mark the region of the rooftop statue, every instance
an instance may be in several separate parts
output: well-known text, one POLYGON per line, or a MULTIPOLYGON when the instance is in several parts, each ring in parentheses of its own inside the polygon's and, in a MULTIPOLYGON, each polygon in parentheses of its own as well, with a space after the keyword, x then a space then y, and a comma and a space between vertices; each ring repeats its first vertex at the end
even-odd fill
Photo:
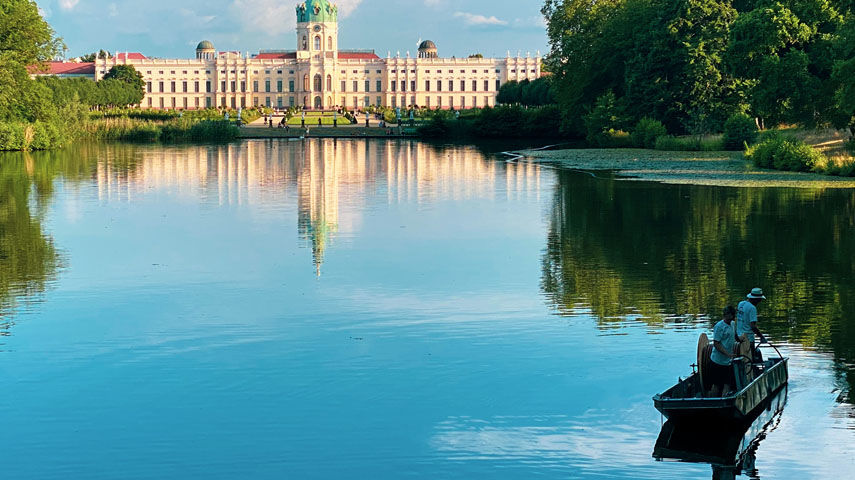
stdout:
POLYGON ((299 23, 312 22, 337 22, 338 7, 327 0, 308 0, 296 6, 297 20, 299 23))

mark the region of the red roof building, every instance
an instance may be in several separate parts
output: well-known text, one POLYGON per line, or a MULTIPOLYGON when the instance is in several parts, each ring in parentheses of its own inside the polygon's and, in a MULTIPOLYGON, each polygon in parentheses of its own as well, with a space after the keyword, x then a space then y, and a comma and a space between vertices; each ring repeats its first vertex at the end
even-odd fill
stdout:
POLYGON ((117 59, 121 61, 132 60, 144 60, 148 58, 141 53, 137 52, 127 52, 123 53, 118 53, 116 56, 117 59))
POLYGON ((92 62, 64 62, 54 61, 47 63, 44 67, 36 66, 32 66, 27 68, 32 76, 56 76, 62 78, 86 77, 95 79, 95 64, 92 62))

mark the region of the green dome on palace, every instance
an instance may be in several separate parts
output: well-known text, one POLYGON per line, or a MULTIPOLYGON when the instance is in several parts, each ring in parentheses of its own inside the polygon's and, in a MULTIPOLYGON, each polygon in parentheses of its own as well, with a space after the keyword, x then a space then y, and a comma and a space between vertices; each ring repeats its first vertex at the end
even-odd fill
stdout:
POLYGON ((296 7, 297 17, 297 22, 302 23, 313 22, 318 23, 337 22, 338 7, 327 0, 307 0, 296 7))
POLYGON ((210 41, 204 40, 197 45, 196 49, 199 50, 212 50, 214 49, 214 45, 210 41))

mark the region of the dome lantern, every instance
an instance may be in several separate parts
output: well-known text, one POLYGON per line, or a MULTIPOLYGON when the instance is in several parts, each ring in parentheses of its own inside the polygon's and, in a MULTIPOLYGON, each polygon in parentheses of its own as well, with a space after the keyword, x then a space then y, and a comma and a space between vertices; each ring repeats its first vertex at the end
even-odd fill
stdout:
POLYGON ((428 40, 424 40, 419 46, 418 51, 418 58, 438 58, 437 48, 436 44, 432 41, 428 40))

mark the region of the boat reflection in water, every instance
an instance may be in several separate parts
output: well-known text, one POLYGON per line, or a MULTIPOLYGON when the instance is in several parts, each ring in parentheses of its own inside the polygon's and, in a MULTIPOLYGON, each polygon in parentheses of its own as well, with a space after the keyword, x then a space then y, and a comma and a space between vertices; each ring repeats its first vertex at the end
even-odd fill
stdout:
POLYGON ((755 456, 760 442, 778 426, 787 397, 787 385, 774 395, 770 396, 764 408, 759 409, 749 420, 741 424, 723 427, 718 424, 702 424, 694 422, 676 422, 672 420, 665 421, 654 447, 653 456, 658 461, 678 461, 696 463, 709 463, 712 467, 712 479, 717 480, 733 479, 742 473, 756 479, 755 456))

